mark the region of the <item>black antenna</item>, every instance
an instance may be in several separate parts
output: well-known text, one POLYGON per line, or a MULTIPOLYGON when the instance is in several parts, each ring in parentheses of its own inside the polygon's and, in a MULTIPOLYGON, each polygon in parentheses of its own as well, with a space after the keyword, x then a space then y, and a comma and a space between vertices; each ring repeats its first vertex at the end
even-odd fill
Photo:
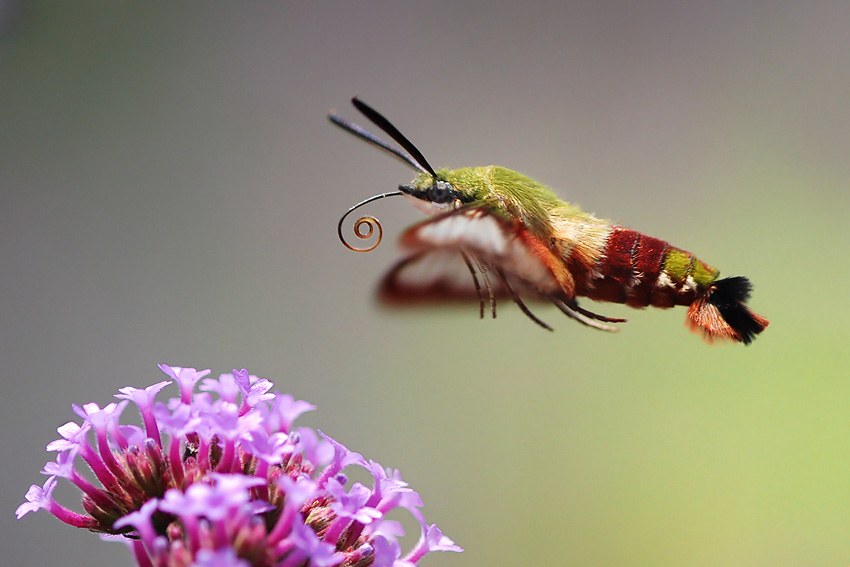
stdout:
POLYGON ((332 113, 327 116, 331 122, 348 132, 369 143, 387 152, 396 157, 412 168, 423 173, 430 174, 430 172, 424 168, 408 154, 390 146, 378 138, 355 123, 350 122, 335 114, 332 113))
POLYGON ((436 173, 420 151, 387 119, 377 111, 356 97, 352 97, 352 103, 359 111, 400 145, 407 153, 392 147, 358 125, 348 121, 333 113, 329 114, 329 119, 335 124, 352 134, 395 156, 416 170, 436 178, 436 173))
POLYGON ((365 116, 377 126, 386 133, 405 150, 432 176, 436 177, 434 170, 427 161, 422 153, 387 119, 377 111, 356 97, 352 97, 352 104, 365 116))

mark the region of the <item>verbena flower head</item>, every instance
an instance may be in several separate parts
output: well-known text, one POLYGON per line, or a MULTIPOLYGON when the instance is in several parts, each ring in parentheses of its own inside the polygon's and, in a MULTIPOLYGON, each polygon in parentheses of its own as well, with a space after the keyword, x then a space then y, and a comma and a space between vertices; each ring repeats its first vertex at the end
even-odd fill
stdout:
POLYGON ((430 551, 463 551, 435 526, 425 523, 420 497, 403 482, 400 473, 363 458, 321 432, 291 426, 297 417, 315 406, 278 392, 270 393, 272 383, 241 370, 212 379, 207 371, 160 365, 161 370, 179 387, 179 395, 164 402, 154 400, 169 380, 142 389, 122 388, 115 401, 102 408, 93 403, 72 407, 83 423, 70 422, 57 429, 61 437, 46 447, 58 454, 41 472, 49 477, 42 487, 32 485, 17 512, 18 517, 43 508, 68 524, 126 540, 141 567, 333 567, 410 567, 430 551), (422 527, 419 542, 404 554, 397 539, 403 532, 401 525, 385 516, 393 508, 407 509, 422 527), (82 514, 58 504, 51 495, 60 477, 82 490, 82 514), (356 482, 349 486, 343 468, 361 466, 373 476, 371 488, 356 482), (119 424, 119 419, 130 402, 140 410, 142 427, 119 424), (91 472, 78 472, 83 462, 91 472))

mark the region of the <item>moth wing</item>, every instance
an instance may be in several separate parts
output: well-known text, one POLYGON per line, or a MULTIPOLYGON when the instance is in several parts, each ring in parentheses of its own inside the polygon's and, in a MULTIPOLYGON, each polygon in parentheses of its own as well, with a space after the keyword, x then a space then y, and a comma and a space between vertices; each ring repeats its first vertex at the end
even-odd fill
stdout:
POLYGON ((500 299, 508 296, 507 291, 499 280, 481 272, 474 259, 470 258, 470 264, 475 272, 475 278, 459 249, 440 248, 415 252, 406 256, 396 263, 384 276, 379 286, 378 295, 381 301, 388 303, 421 303, 455 301, 479 301, 479 292, 489 298, 488 283, 493 296, 500 299), (476 277, 479 284, 476 288, 476 277))
POLYGON ((510 293, 498 275, 500 269, 516 292, 534 295, 548 295, 565 290, 562 279, 571 286, 572 281, 567 272, 546 247, 520 224, 493 214, 484 208, 468 207, 453 210, 418 223, 405 230, 400 239, 400 246, 409 253, 385 275, 379 288, 379 296, 383 301, 392 302, 466 300, 479 300, 479 291, 485 298, 492 294, 496 298, 510 297, 510 293))

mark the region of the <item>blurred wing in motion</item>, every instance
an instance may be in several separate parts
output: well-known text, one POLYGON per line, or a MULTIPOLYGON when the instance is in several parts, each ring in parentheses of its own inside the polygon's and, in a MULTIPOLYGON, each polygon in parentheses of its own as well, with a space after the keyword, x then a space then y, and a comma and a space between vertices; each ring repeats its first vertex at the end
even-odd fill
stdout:
POLYGON ((550 300, 565 313, 585 324, 606 330, 615 330, 594 320, 609 320, 578 307, 573 297, 574 283, 563 263, 519 222, 498 216, 481 207, 464 207, 436 216, 411 226, 401 235, 400 244, 409 253, 384 276, 379 288, 379 298, 389 304, 478 300, 482 318, 488 301, 494 318, 497 299, 511 298, 530 319, 548 330, 552 328, 532 314, 519 295, 550 300))

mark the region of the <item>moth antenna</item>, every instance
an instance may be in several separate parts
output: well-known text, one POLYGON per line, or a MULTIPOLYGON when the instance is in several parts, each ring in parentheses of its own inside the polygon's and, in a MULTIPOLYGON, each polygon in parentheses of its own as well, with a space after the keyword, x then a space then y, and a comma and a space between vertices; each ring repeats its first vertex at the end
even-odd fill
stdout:
POLYGON ((479 301, 480 313, 480 319, 484 318, 485 305, 479 281, 475 270, 468 255, 464 252, 461 251, 462 257, 472 277, 476 293, 479 301))
POLYGON ((364 240, 369 239, 373 234, 376 228, 378 232, 376 242, 371 246, 364 248, 357 248, 349 244, 345 239, 343 235, 343 224, 346 217, 356 209, 364 205, 380 199, 393 196, 402 195, 402 191, 394 191, 373 196, 364 200, 348 209, 339 220, 338 227, 338 236, 343 245, 350 250, 357 252, 367 252, 376 248, 380 243, 382 239, 382 228, 379 221, 375 217, 369 216, 365 216, 361 217, 354 223, 353 230, 357 237, 364 240), (366 233, 362 229, 363 225, 368 227, 366 233))
POLYGON ((410 155, 395 148, 389 145, 372 134, 360 126, 344 119, 333 112, 327 116, 331 122, 348 132, 397 158, 413 169, 423 173, 432 174, 413 159, 410 155))
POLYGON ((418 165, 417 169, 434 177, 437 177, 435 172, 418 148, 403 135, 390 121, 377 111, 356 97, 352 97, 352 103, 359 111, 400 145, 413 159, 418 165))
POLYGON ((535 316, 525 304, 509 283, 504 272, 501 268, 497 268, 497 273, 502 283, 508 291, 512 299, 519 307, 523 313, 540 326, 552 332, 553 328, 535 316))

